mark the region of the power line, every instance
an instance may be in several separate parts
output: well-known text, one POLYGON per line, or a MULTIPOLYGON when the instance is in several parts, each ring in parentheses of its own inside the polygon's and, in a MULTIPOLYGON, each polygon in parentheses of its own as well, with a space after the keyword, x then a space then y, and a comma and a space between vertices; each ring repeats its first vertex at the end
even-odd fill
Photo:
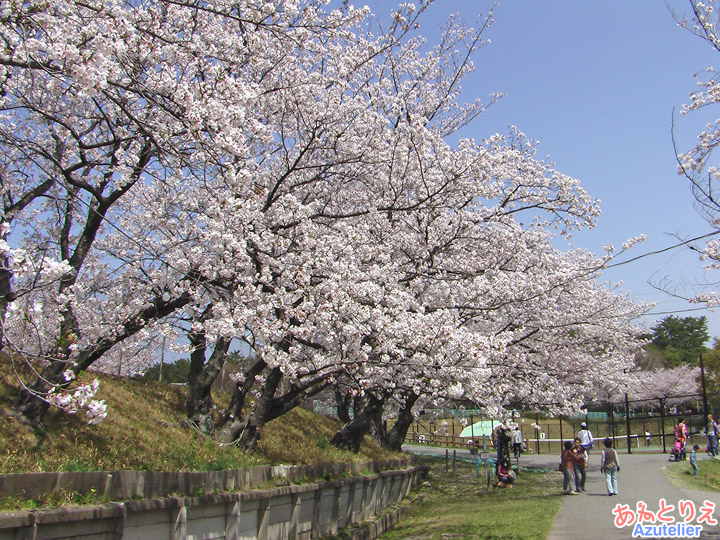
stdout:
POLYGON ((696 241, 720 235, 720 230, 716 230, 700 236, 682 241, 674 245, 658 250, 645 253, 625 261, 604 265, 605 268, 612 268, 628 264, 644 258, 670 251, 679 247, 687 246, 689 244, 696 241))

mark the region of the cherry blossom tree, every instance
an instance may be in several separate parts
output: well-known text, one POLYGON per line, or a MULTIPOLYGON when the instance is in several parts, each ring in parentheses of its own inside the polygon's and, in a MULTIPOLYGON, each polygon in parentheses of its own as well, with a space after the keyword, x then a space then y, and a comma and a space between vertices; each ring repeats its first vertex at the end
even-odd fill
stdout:
POLYGON ((622 380, 633 365, 633 356, 640 343, 638 333, 630 322, 645 309, 596 283, 589 268, 599 268, 603 261, 588 254, 564 253, 554 250, 538 236, 524 232, 525 240, 536 236, 523 253, 519 243, 502 255, 496 266, 477 273, 472 280, 453 279, 442 284, 447 289, 457 285, 450 312, 458 317, 442 326, 423 323, 423 338, 414 338, 429 345, 416 347, 395 366, 391 363, 363 364, 364 371, 379 371, 385 375, 368 374, 360 381, 356 392, 373 395, 359 403, 368 407, 367 415, 359 415, 335 441, 351 449, 360 442, 352 428, 369 425, 387 446, 398 449, 412 420, 411 407, 425 407, 452 400, 467 400, 475 403, 493 417, 503 418, 508 407, 537 407, 557 413, 575 412, 594 396, 597 387, 611 379, 622 380), (382 414, 397 417, 392 433, 382 433, 382 414), (429 335, 432 328, 442 329, 437 335, 429 335))
MULTIPOLYGON (((378 425, 383 403, 400 399, 400 418, 409 426, 408 406, 419 398, 441 400, 450 394, 477 402, 498 415, 511 400, 540 403, 563 409, 582 405, 582 393, 574 392, 575 401, 568 400, 569 392, 558 399, 553 395, 573 373, 578 387, 591 388, 594 379, 629 368, 637 341, 629 321, 643 309, 595 284, 592 279, 604 261, 579 253, 563 254, 552 249, 542 228, 559 220, 564 230, 586 224, 573 216, 589 217, 591 211, 567 206, 567 193, 559 188, 557 200, 550 195, 559 182, 567 182, 564 189, 577 184, 532 161, 532 153, 516 153, 517 148, 531 148, 519 138, 511 139, 510 149, 498 144, 488 155, 486 177, 504 180, 501 164, 514 171, 507 178, 510 190, 502 182, 464 187, 462 194, 474 204, 461 203, 450 213, 439 210, 424 220, 414 214, 394 258, 404 266, 398 283, 422 309, 410 313, 416 323, 400 325, 374 317, 368 324, 370 334, 381 338, 367 340, 368 361, 364 362, 355 392, 370 396, 359 403, 368 407, 336 435, 334 443, 355 450, 364 431, 378 425), (525 229, 514 220, 517 214, 538 212, 534 201, 541 201, 548 213, 543 223, 538 215, 533 226, 525 229), (577 338, 583 325, 595 332, 582 341, 577 338), (547 191, 534 191, 533 186, 547 186, 547 191), (559 320, 554 322, 551 315, 555 306, 559 320), (561 364, 550 372, 549 361, 561 364), (597 369, 587 363, 604 365, 604 370, 597 369), (494 207, 486 203, 496 200, 501 202, 494 207), (574 331, 575 348, 569 346, 574 331)), ((394 231, 404 224, 400 217, 392 225, 394 231)), ((582 193, 573 203, 583 205, 582 193)), ((393 437, 390 447, 403 438, 393 437)))
POLYGON ((400 5, 386 28, 365 9, 326 10, 321 0, 88 2, 58 1, 0 9, 5 47, 0 56, 0 142, 7 151, 0 160, 4 203, 2 337, 4 348, 29 358, 38 375, 16 402, 18 415, 37 425, 48 405, 88 408, 92 422, 104 415, 104 404, 90 402, 93 385, 66 392, 75 376, 86 369, 112 369, 123 357, 146 359, 153 339, 185 340, 192 361, 187 416, 199 430, 253 451, 265 424, 312 396, 342 381, 363 406, 337 437, 338 445, 352 449, 389 407, 397 407, 402 421, 388 437, 395 446, 418 404, 460 396, 497 411, 510 402, 551 403, 559 409, 575 406, 598 379, 623 372, 635 342, 629 319, 642 309, 596 283, 602 260, 582 252, 553 250, 550 235, 592 226, 599 209, 578 183, 535 155, 535 146, 516 130, 480 141, 457 139, 458 131, 479 116, 487 104, 459 100, 460 85, 493 14, 475 30, 450 20, 437 43, 429 47, 417 31, 426 3, 400 5), (216 427, 210 388, 235 340, 247 344, 255 360, 235 377, 236 390, 216 427))
MULTIPOLYGON (((119 29, 104 30, 107 19, 94 9, 63 5, 5 4, 2 9, 4 47, 0 64, 2 124, 3 231, 5 241, 15 234, 20 249, 4 249, 3 300, 0 311, 4 319, 2 338, 6 349, 43 360, 38 377, 15 405, 22 416, 35 424, 48 402, 35 399, 66 385, 114 340, 106 336, 85 342, 77 305, 87 298, 84 273, 88 270, 95 287, 102 281, 92 268, 104 264, 93 251, 96 240, 104 234, 103 227, 116 202, 135 186, 162 151, 151 135, 154 130, 152 115, 137 106, 139 93, 127 90, 121 81, 127 72, 116 60, 120 49, 132 51, 133 45, 119 29), (109 82, 109 66, 117 70, 109 82)), ((135 320, 117 321, 126 333, 150 312, 167 309, 156 305, 130 315, 135 320)), ((173 149, 183 153, 182 144, 173 149)))
POLYGON ((183 307, 202 301, 208 290, 199 284, 215 281, 220 262, 190 245, 204 239, 197 229, 183 224, 203 211, 195 194, 209 184, 227 184, 254 167, 226 171, 229 162, 261 161, 272 134, 265 124, 268 108, 282 116, 282 96, 290 95, 303 60, 287 54, 287 46, 319 51, 333 35, 338 39, 360 14, 351 9, 321 17, 318 2, 207 4, 190 2, 96 3, 58 2, 40 5, 2 5, 4 51, 0 59, 3 121, 4 268, 3 339, 7 348, 41 360, 40 375, 15 404, 20 416, 36 424, 48 404, 48 391, 67 386, 69 375, 86 369, 118 345, 183 307), (131 215, 144 218, 129 225, 124 197, 142 203, 144 191, 173 196, 159 201, 164 211, 153 213, 158 205, 135 208, 131 215), (265 91, 264 110, 254 110, 254 100, 265 91), (166 220, 162 232, 151 223, 149 217, 166 220), (279 67, 290 62, 293 68, 280 74, 279 67), (174 204, 182 196, 190 197, 179 207, 174 204))
MULTIPOLYGON (((718 182, 719 178, 715 151, 720 141, 720 119, 711 119, 706 125, 706 129, 699 134, 695 146, 684 152, 676 149, 679 171, 689 182, 696 202, 696 209, 708 222, 716 232, 703 248, 691 247, 698 251, 709 269, 718 269, 720 261, 720 242, 715 236, 720 225, 720 203, 717 197, 718 182)), ((689 0, 689 14, 673 14, 679 25, 705 41, 720 53, 720 5, 715 0, 705 1, 689 0)), ((717 71, 712 67, 708 67, 704 72, 697 74, 698 82, 697 89, 690 94, 690 102, 682 107, 682 115, 708 110, 718 103, 718 90, 720 82, 717 71)), ((694 300, 714 306, 720 302, 717 292, 712 290, 698 294, 694 300)))
POLYGON ((664 368, 652 370, 641 370, 634 373, 627 391, 633 400, 641 400, 664 399, 668 404, 679 403, 687 400, 687 396, 700 394, 700 368, 687 364, 673 368, 664 368))

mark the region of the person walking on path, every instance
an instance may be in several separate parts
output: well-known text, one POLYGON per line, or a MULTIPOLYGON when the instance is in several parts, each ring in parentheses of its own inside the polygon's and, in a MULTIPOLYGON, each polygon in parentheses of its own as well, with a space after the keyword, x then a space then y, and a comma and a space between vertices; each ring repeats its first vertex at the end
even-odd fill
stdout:
MULTIPOLYGON (((581 428, 577 436, 580 440, 580 444, 586 453, 589 459, 589 451, 593 448, 593 444, 594 440, 591 432, 588 428, 587 422, 582 422, 580 425, 581 428)), ((587 467, 587 460, 586 465, 587 467)))
POLYGON ((574 447, 573 449, 578 459, 577 463, 574 464, 574 469, 576 492, 585 492, 586 471, 587 451, 582 446, 579 438, 574 438, 574 447))
POLYGON ((686 424, 685 423, 684 418, 680 418, 678 422, 674 428, 674 432, 676 439, 681 441, 682 449, 680 455, 680 459, 684 460, 687 459, 685 447, 689 432, 686 424))
POLYGON ((504 459, 510 460, 510 443, 511 439, 510 432, 510 427, 505 423, 501 423, 492 431, 492 441, 496 448, 496 452, 495 473, 497 474, 501 461, 504 459))
POLYGON ((697 450, 699 450, 699 445, 695 444, 693 447, 690 457, 690 463, 692 467, 692 473, 693 477, 698 475, 699 466, 698 468, 697 455, 697 450))
POLYGON ((516 426, 512 433, 511 437, 514 455, 517 460, 522 452, 523 448, 523 438, 522 433, 519 426, 516 426))
POLYGON ((601 470, 605 475, 606 485, 609 496, 618 495, 617 473, 620 469, 619 461, 617 452, 612 446, 612 441, 609 437, 603 440, 604 448, 601 454, 601 462, 600 464, 601 470))
POLYGON ((708 450, 711 455, 717 458, 719 454, 718 447, 718 443, 720 435, 720 427, 714 418, 711 414, 707 416, 708 421, 707 426, 708 450))
POLYGON ((560 468, 563 475, 563 494, 577 494, 575 482, 574 467, 578 460, 578 459, 573 450, 573 441, 565 441, 564 445, 564 449, 561 455, 561 461, 560 468))

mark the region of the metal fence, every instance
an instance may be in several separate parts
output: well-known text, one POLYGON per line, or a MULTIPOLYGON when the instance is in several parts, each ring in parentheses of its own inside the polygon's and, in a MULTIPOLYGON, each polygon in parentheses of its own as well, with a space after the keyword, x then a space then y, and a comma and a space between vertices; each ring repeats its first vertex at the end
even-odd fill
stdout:
MULTIPOLYGON (((628 452, 668 452, 674 441, 674 427, 680 418, 684 418, 690 431, 692 442, 704 448, 706 444, 705 423, 710 410, 704 411, 702 393, 637 400, 627 399, 617 402, 595 403, 592 410, 580 415, 549 417, 539 411, 516 413, 514 419, 523 434, 525 451, 537 453, 554 453, 560 451, 564 442, 575 437, 580 429, 580 422, 586 422, 596 441, 596 448, 605 437, 612 438, 615 447, 626 447, 628 452)), ((479 411, 448 409, 433 409, 422 414, 407 433, 406 442, 410 443, 434 445, 449 448, 468 448, 468 438, 459 436, 465 426, 483 419, 479 411)), ((490 436, 476 437, 485 449, 493 447, 490 436)))

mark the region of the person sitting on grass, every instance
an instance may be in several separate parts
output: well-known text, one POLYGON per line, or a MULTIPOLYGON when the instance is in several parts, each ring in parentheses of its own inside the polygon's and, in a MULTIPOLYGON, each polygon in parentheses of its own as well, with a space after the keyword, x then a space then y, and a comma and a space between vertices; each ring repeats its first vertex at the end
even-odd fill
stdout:
POLYGON ((507 458, 503 458, 500 463, 498 469, 497 473, 498 481, 495 485, 495 487, 506 487, 513 488, 514 478, 515 480, 515 474, 512 470, 509 460, 507 458))

